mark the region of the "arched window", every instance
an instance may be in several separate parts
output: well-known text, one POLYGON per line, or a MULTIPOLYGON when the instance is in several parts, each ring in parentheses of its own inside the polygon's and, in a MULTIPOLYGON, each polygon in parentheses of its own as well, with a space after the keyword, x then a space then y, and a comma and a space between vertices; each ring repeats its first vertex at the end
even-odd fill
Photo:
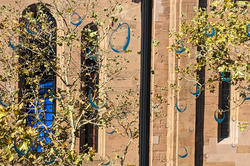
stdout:
MULTIPOLYGON (((81 48, 81 80, 82 84, 81 89, 83 93, 86 103, 88 103, 88 93, 91 88, 93 93, 98 91, 99 75, 99 74, 98 49, 97 37, 98 35, 98 30, 97 26, 93 23, 89 23, 83 28, 81 38, 82 47, 81 48)), ((98 127, 92 124, 85 124, 80 130, 80 152, 84 152, 88 151, 88 147, 92 147, 97 153, 98 147, 98 127)), ((93 108, 92 107, 93 111, 92 112, 88 112, 85 116, 85 118, 92 118, 93 116, 97 116, 97 112, 98 111, 93 108)), ((86 106, 83 106, 83 110, 84 108, 86 106)))
MULTIPOLYGON (((38 129, 39 133, 38 141, 44 140, 46 144, 51 144, 50 140, 48 137, 49 132, 52 132, 52 126, 53 118, 55 113, 56 105, 56 100, 51 99, 51 95, 56 87, 56 76, 55 72, 56 56, 56 21, 45 4, 37 3, 29 6, 22 12, 22 17, 19 21, 22 28, 19 40, 22 46, 19 52, 19 62, 21 66, 19 77, 19 90, 20 88, 19 99, 25 103, 25 107, 24 111, 28 112, 27 125, 32 126, 38 129)), ((38 152, 42 151, 42 147, 39 145, 35 148, 38 152)))
MULTIPOLYGON (((231 84, 229 80, 225 80, 221 79, 223 80, 219 83, 219 102, 218 100, 219 105, 219 109, 223 110, 225 115, 225 119, 220 123, 218 123, 218 142, 222 141, 224 139, 229 137, 230 131, 230 102, 231 94, 230 96, 231 90, 231 84)), ((231 73, 229 72, 225 72, 224 75, 225 78, 230 78, 231 73)), ((219 114, 218 118, 221 119, 223 118, 223 115, 221 114, 219 114)))

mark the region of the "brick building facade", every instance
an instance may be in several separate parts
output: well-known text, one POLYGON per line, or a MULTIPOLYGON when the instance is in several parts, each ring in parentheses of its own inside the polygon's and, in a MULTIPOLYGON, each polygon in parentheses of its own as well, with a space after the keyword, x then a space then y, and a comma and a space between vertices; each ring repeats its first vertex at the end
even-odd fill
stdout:
POLYGON ((202 0, 196 1, 183 0, 171 1, 160 0, 162 1, 154 1, 154 5, 153 38, 160 41, 160 46, 154 49, 153 56, 153 68, 155 72, 152 82, 152 87, 155 94, 160 93, 164 96, 167 96, 168 104, 163 107, 162 112, 166 112, 167 117, 160 120, 154 120, 154 116, 152 116, 151 138, 151 165, 155 166, 165 165, 172 166, 176 165, 185 166, 238 166, 248 166, 250 162, 248 149, 249 145, 249 127, 242 131, 237 126, 239 122, 249 122, 249 116, 248 112, 250 103, 248 101, 239 107, 236 106, 232 99, 239 98, 239 94, 235 92, 234 86, 231 86, 230 94, 231 100, 228 101, 231 109, 229 119, 229 136, 225 139, 219 142, 218 141, 220 127, 214 119, 213 111, 220 106, 225 94, 225 86, 223 89, 222 85, 217 84, 216 90, 213 94, 206 90, 204 95, 200 95, 196 100, 195 96, 190 95, 190 86, 192 86, 192 82, 186 81, 178 81, 176 78, 175 65, 184 65, 188 60, 184 58, 178 60, 171 54, 166 51, 164 46, 172 44, 173 40, 168 38, 169 30, 174 30, 178 31, 179 25, 181 22, 181 15, 185 13, 189 20, 194 16, 193 7, 209 7, 211 1, 202 0), (169 86, 169 83, 176 83, 182 86, 182 90, 178 93, 169 89, 165 93, 161 89, 169 86), (175 105, 178 101, 183 109, 187 103, 187 110, 181 113, 176 110, 175 105), (185 147, 189 155, 185 158, 181 158, 177 155, 185 154, 185 147))

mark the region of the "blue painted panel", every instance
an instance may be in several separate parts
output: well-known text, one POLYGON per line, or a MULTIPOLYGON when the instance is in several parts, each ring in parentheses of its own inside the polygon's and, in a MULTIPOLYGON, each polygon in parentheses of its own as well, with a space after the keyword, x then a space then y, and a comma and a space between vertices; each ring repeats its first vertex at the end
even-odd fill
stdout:
MULTIPOLYGON (((54 102, 50 101, 49 98, 49 97, 44 98, 41 96, 41 100, 42 98, 46 101, 37 104, 44 104, 44 107, 38 110, 39 116, 39 120, 36 120, 33 115, 34 115, 35 111, 34 106, 31 105, 27 110, 28 110, 29 115, 27 119, 27 123, 28 125, 38 129, 39 133, 38 137, 38 141, 45 140, 46 145, 47 144, 51 144, 51 140, 48 137, 48 133, 53 131, 49 130, 46 131, 45 126, 41 126, 41 124, 45 124, 46 125, 48 129, 51 129, 52 128, 53 118, 53 106, 54 102)), ((40 84, 40 87, 39 94, 42 95, 46 94, 45 93, 49 94, 48 90, 52 90, 54 87, 54 83, 53 81, 50 81, 40 84)), ((32 147, 32 149, 37 151, 38 152, 44 151, 41 145, 36 145, 36 147, 32 147)), ((33 103, 36 104, 36 101, 33 103)))
POLYGON ((45 123, 45 125, 51 128, 52 124, 53 121, 50 121, 46 120, 45 123))
POLYGON ((46 113, 46 120, 50 120, 48 121, 53 120, 53 113, 46 113))
POLYGON ((44 108, 46 111, 47 112, 53 112, 53 104, 48 103, 50 102, 45 102, 44 108))
POLYGON ((41 84, 40 85, 41 88, 53 88, 53 81, 51 81, 41 84))

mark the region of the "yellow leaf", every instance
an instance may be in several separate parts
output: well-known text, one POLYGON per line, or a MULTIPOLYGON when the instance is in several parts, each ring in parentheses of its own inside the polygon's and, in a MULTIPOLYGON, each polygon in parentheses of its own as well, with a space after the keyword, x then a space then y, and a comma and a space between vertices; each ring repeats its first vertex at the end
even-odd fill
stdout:
POLYGON ((5 115, 6 117, 6 112, 0 111, 0 118, 4 117, 5 115))

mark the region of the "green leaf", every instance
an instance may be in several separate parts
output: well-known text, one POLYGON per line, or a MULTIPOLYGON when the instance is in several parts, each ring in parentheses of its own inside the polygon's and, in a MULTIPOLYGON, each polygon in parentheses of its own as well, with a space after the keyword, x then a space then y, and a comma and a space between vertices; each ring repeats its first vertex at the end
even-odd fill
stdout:
POLYGON ((5 115, 6 117, 6 112, 2 111, 0 111, 0 119, 4 117, 5 115))
POLYGON ((160 42, 157 40, 153 40, 152 43, 154 47, 155 45, 155 47, 159 45, 160 42))

